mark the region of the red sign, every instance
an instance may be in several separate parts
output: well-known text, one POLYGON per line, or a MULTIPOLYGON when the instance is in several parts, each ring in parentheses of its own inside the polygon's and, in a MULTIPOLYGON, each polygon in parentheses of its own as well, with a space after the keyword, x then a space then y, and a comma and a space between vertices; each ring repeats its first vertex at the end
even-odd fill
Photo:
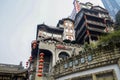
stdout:
POLYGON ((71 50, 72 49, 63 45, 56 45, 56 48, 59 49, 67 50, 71 50))

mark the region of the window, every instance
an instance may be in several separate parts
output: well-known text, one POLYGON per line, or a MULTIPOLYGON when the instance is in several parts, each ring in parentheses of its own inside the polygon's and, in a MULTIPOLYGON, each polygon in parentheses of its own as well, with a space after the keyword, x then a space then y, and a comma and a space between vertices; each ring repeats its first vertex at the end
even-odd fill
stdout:
MULTIPOLYGON (((65 59, 65 58, 69 57, 69 54, 66 52, 62 52, 59 54, 59 58, 65 59)), ((63 50, 65 48, 63 45, 63 50)))
POLYGON ((92 55, 90 55, 86 58, 88 58, 88 61, 92 61, 92 55))
POLYGON ((72 67, 73 66, 73 62, 71 62, 73 61, 69 62, 69 67, 72 67))
POLYGON ((78 60, 75 60, 75 63, 73 64, 78 65, 78 60))
POLYGON ((68 64, 66 62, 64 65, 65 70, 67 67, 68 69, 68 64))
POLYGON ((71 28, 70 33, 73 33, 73 30, 71 28))
POLYGON ((85 58, 82 58, 80 59, 81 63, 85 63, 85 58))

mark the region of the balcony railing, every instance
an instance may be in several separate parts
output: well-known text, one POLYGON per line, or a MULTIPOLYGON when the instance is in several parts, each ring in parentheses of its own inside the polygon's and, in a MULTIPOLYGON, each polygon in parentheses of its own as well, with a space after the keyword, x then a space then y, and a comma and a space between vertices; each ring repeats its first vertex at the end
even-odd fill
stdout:
POLYGON ((99 32, 105 33, 104 29, 93 28, 91 27, 86 27, 90 30, 91 30, 99 32))
POLYGON ((102 26, 103 27, 107 26, 106 25, 100 22, 92 21, 91 20, 87 20, 88 23, 91 23, 102 26))

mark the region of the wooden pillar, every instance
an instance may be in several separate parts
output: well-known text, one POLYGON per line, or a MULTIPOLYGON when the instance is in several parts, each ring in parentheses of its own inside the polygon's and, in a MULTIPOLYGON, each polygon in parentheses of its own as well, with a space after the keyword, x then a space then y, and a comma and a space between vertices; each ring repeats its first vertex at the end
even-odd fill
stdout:
POLYGON ((85 14, 84 17, 85 21, 87 18, 85 14))
POLYGON ((104 19, 104 22, 106 26, 105 31, 108 32, 107 23, 106 24, 106 19, 104 19))
POLYGON ((97 80, 96 75, 94 74, 92 74, 92 80, 97 80))
POLYGON ((87 30, 87 34, 89 38, 89 44, 91 41, 91 36, 89 30, 87 30))

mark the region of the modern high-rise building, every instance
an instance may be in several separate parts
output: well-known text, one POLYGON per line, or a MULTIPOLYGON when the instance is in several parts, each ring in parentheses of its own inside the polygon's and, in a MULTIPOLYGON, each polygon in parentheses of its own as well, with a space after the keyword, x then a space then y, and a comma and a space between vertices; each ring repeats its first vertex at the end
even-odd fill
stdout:
POLYGON ((120 9, 120 0, 102 0, 103 3, 105 8, 109 11, 110 15, 111 16, 113 20, 115 20, 115 16, 120 9))

